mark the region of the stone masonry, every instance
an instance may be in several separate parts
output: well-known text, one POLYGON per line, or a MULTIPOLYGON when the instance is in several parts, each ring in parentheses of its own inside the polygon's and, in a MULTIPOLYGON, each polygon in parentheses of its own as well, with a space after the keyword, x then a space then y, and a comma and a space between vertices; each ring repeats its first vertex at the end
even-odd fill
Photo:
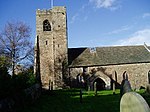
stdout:
POLYGON ((147 84, 150 83, 150 53, 142 46, 124 46, 108 47, 86 48, 68 48, 67 41, 67 16, 65 7, 53 7, 52 9, 46 10, 36 10, 36 25, 35 60, 35 73, 39 74, 42 85, 42 87, 46 89, 58 89, 63 87, 66 80, 66 85, 72 87, 78 87, 80 79, 84 79, 84 83, 93 90, 93 86, 96 81, 98 89, 111 89, 114 82, 118 86, 120 85, 123 79, 123 75, 127 75, 126 76, 131 83, 132 89, 139 89, 142 87, 146 87, 147 84), (65 72, 69 71, 69 73, 65 72))
MULTIPOLYGON (((126 70, 126 72, 128 76, 128 80, 130 81, 133 91, 135 89, 137 90, 141 88, 139 87, 147 87, 145 86, 149 83, 148 80, 148 75, 150 68, 150 63, 142 63, 140 64, 127 64, 117 65, 101 66, 95 66, 87 67, 88 71, 87 70, 87 74, 91 75, 90 76, 91 78, 92 73, 90 72, 94 69, 96 70, 95 74, 97 77, 102 79, 105 83, 106 89, 110 89, 111 87, 111 78, 117 82, 115 83, 121 84, 121 83, 123 79, 123 74, 126 70), (115 71, 117 74, 117 79, 115 79, 114 74, 115 76, 115 71)), ((72 80, 76 79, 78 74, 81 74, 83 71, 83 67, 78 67, 80 68, 70 68, 70 76, 72 80)), ((96 79, 92 79, 94 80, 90 82, 93 84, 92 82, 96 79)))
POLYGON ((66 8, 64 7, 53 7, 52 9, 46 10, 42 10, 38 9, 36 12, 36 35, 39 39, 39 48, 40 66, 40 75, 41 79, 42 87, 46 89, 54 89, 61 88, 61 87, 63 83, 63 76, 62 71, 63 67, 63 63, 65 63, 67 59, 67 26, 66 19, 67 21, 66 12, 66 8))

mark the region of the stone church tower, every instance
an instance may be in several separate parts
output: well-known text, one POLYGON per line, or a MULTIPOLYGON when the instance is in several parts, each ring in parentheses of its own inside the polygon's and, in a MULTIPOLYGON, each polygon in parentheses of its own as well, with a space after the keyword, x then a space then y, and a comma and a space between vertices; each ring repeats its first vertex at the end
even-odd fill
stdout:
POLYGON ((40 58, 35 58, 35 68, 36 72, 40 72, 40 78, 42 85, 43 88, 48 89, 57 89, 62 87, 63 83, 64 72, 63 72, 65 64, 67 64, 67 48, 68 50, 67 41, 67 25, 66 8, 64 7, 53 7, 52 9, 46 10, 39 10, 39 8, 36 12, 36 40, 35 45, 36 43, 35 50, 35 57, 39 57, 40 58), (37 55, 37 49, 39 53, 37 55), (37 69, 37 65, 39 64, 39 66, 37 69), (36 70, 39 69, 38 71, 36 70))

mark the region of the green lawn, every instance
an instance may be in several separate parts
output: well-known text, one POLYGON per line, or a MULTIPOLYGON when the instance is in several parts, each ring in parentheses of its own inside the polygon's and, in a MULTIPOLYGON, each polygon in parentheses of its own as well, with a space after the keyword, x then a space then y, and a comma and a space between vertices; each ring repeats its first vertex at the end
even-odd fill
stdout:
MULTIPOLYGON (((113 95, 111 90, 99 91, 97 96, 95 96, 94 92, 90 91, 89 93, 85 91, 83 91, 83 101, 84 102, 80 103, 80 99, 79 90, 56 90, 58 91, 54 91, 48 94, 44 94, 33 104, 23 109, 19 110, 19 112, 119 112, 120 103, 120 99, 119 90, 116 91, 116 95, 113 95)), ((150 101, 150 99, 147 100, 150 101)), ((145 95, 144 97, 146 97, 145 95)), ((148 96, 147 98, 149 98, 148 96)))

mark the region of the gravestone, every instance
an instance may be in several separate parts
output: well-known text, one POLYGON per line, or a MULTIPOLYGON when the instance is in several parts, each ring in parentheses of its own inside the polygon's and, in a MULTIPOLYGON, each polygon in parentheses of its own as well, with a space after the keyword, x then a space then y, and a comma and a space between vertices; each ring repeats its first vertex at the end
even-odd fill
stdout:
POLYGON ((115 82, 113 80, 113 95, 115 95, 115 82))
POLYGON ((149 95, 150 93, 150 84, 148 84, 146 88, 146 91, 149 95))
POLYGON ((95 82, 94 85, 95 96, 97 96, 97 82, 95 82))
POLYGON ((141 95, 137 93, 133 92, 127 92, 129 93, 125 93, 122 97, 120 103, 120 112, 150 112, 150 109, 147 103, 141 95))
POLYGON ((132 91, 130 83, 126 78, 125 80, 123 80, 121 84, 120 95, 123 96, 123 94, 128 93, 126 92, 131 92, 132 91))
POLYGON ((113 94, 115 95, 116 88, 117 78, 117 72, 115 71, 113 75, 112 83, 113 87, 113 94))
POLYGON ((130 83, 128 80, 128 75, 126 71, 123 73, 123 79, 121 83, 120 94, 121 98, 123 95, 124 94, 128 92, 131 92, 132 91, 130 83))

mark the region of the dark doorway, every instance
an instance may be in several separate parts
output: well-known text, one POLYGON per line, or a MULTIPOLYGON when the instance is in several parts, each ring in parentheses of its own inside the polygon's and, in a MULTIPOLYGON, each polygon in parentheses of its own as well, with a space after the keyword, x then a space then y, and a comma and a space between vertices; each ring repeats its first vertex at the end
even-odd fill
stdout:
POLYGON ((100 78, 98 78, 94 81, 93 85, 93 87, 96 82, 96 87, 97 91, 104 90, 106 89, 105 86, 106 85, 104 81, 100 78))

